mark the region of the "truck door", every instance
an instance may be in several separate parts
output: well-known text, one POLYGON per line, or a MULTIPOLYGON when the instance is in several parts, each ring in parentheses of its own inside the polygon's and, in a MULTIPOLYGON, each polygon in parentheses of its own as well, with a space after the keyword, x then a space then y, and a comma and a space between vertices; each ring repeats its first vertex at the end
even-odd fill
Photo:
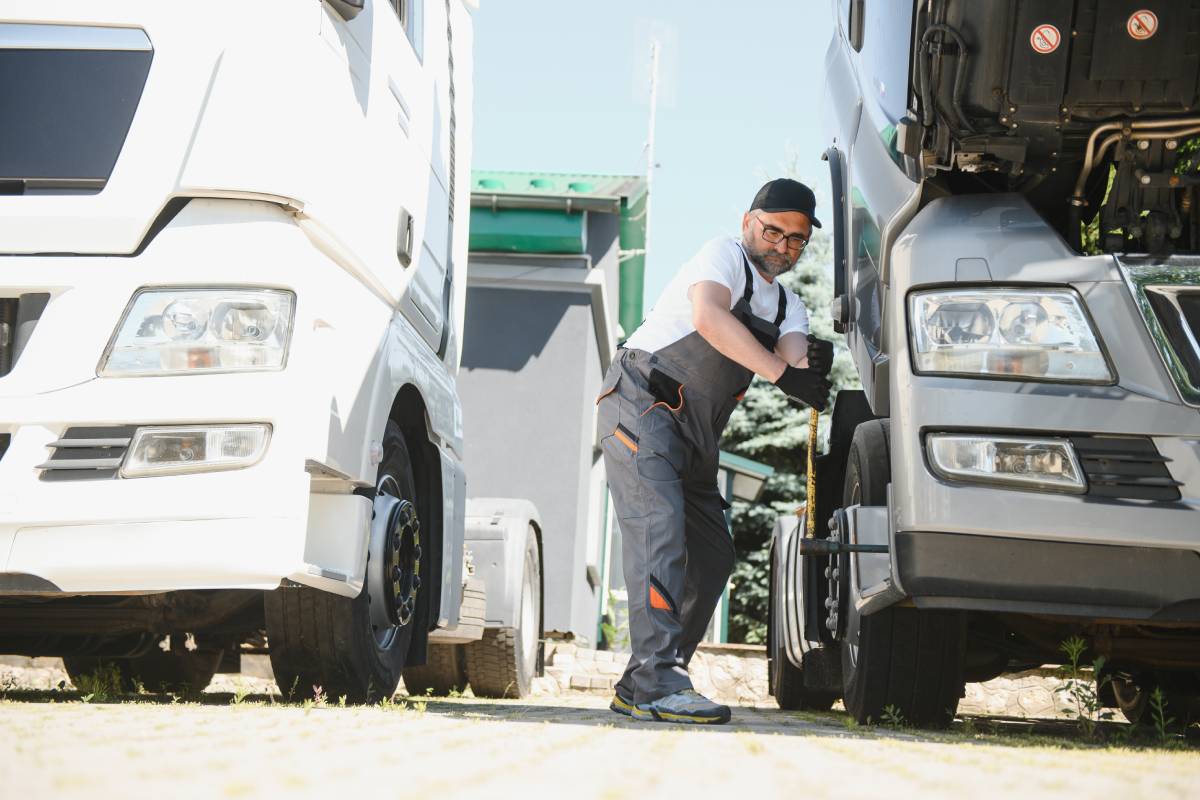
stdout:
POLYGON ((396 223, 397 258, 403 268, 414 272, 400 310, 433 349, 439 349, 447 315, 447 273, 449 254, 447 120, 447 112, 441 78, 446 73, 444 47, 427 47, 427 36, 434 39, 437 31, 445 28, 445 4, 439 0, 377 0, 393 9, 380 24, 386 41, 399 43, 388 59, 387 88, 406 147, 411 152, 400 180, 420 187, 415 203, 398 208, 396 223))
POLYGON ((845 33, 841 40, 842 70, 850 69, 854 76, 851 92, 860 112, 854 121, 858 130, 849 134, 843 161, 845 187, 842 234, 845 238, 845 280, 841 287, 848 299, 847 342, 854 352, 863 386, 874 412, 885 413, 887 402, 887 349, 883 340, 886 282, 887 226, 920 187, 906 176, 896 144, 896 123, 905 115, 909 102, 910 49, 914 7, 908 3, 885 4, 848 0, 840 5, 845 16, 839 21, 845 33))

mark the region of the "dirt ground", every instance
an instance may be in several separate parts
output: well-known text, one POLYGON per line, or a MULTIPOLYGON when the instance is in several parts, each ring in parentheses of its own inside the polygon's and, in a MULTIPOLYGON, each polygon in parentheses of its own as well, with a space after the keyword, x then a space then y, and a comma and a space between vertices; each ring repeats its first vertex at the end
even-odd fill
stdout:
POLYGON ((882 798, 1045 797, 1195 798, 1200 796, 1200 752, 1177 741, 1172 749, 1087 744, 1069 722, 966 717, 940 734, 851 725, 844 713, 812 714, 765 708, 737 708, 731 725, 701 729, 631 721, 608 711, 604 697, 574 694, 523 701, 399 699, 389 706, 353 707, 284 704, 275 695, 243 693, 262 688, 251 680, 224 677, 197 701, 143 695, 86 704, 72 689, 22 687, 9 673, 0 704, 0 797, 33 798, 328 796, 331 790, 344 797, 443 796, 620 798, 655 791, 656 796, 745 798, 780 797, 882 798))

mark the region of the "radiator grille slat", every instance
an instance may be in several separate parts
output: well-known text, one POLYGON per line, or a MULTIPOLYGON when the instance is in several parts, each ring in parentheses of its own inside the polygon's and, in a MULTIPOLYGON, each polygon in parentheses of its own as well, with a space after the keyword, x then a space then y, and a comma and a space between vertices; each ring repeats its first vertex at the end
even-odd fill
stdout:
POLYGON ((116 477, 135 430, 135 426, 110 426, 106 427, 71 427, 57 440, 49 444, 52 449, 49 459, 37 466, 43 481, 65 481, 110 479, 116 477))

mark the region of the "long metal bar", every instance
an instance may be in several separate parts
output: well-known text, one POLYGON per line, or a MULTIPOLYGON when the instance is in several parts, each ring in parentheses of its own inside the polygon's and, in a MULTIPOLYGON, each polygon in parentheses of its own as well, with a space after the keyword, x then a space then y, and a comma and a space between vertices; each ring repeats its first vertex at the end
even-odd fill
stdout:
POLYGON ((839 541, 805 537, 798 542, 798 548, 800 555, 826 556, 847 553, 868 553, 885 554, 889 552, 888 545, 843 543, 839 541))

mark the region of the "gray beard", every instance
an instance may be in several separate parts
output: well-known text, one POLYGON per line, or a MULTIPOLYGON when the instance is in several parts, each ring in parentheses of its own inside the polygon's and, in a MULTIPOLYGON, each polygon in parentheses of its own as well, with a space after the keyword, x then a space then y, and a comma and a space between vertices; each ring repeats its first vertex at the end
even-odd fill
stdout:
POLYGON ((747 256, 758 269, 761 273, 774 279, 794 268, 796 262, 794 261, 787 265, 782 267, 774 265, 761 254, 755 253, 746 247, 747 256))

